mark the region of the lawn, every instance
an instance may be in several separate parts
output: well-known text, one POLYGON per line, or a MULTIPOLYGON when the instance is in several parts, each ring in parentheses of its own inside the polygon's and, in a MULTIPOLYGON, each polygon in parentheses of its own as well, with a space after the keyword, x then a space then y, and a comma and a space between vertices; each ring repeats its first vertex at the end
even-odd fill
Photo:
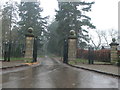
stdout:
MULTIPOLYGON (((11 61, 22 60, 32 60, 30 58, 18 57, 11 57, 10 59, 11 61)), ((5 59, 1 57, 0 57, 0 60, 4 59, 3 60, 5 59)))
POLYGON ((13 57, 12 56, 11 61, 22 60, 30 60, 30 58, 26 58, 20 57, 13 57))
POLYGON ((30 58, 16 57, 18 58, 13 57, 9 60, 12 61, 20 61, 21 62, 22 61, 27 63, 31 63, 33 60, 30 58))
POLYGON ((42 56, 38 56, 38 58, 44 58, 45 56, 43 54, 42 56))
POLYGON ((0 60, 3 60, 2 56, 1 58, 0 56, 0 60))
MULTIPOLYGON (((73 61, 69 61, 69 64, 80 64, 78 63, 84 64, 88 64, 88 60, 87 59, 83 59, 77 58, 77 59, 73 61)), ((109 62, 99 62, 101 61, 97 62, 99 61, 94 61, 94 64, 112 64, 109 62)))
POLYGON ((81 59, 77 58, 77 59, 73 61, 69 61, 69 64, 75 64, 79 63, 86 64, 88 63, 88 60, 84 59, 81 59))
POLYGON ((88 60, 86 59, 81 59, 77 58, 76 61, 76 63, 84 63, 82 64, 87 63, 88 63, 88 60))

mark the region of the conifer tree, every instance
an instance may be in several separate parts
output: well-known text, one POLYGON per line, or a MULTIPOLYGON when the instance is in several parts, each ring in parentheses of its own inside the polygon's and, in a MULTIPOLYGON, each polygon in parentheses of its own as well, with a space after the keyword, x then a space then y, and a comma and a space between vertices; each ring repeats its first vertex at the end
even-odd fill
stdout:
POLYGON ((20 21, 18 23, 20 27, 20 32, 22 37, 25 37, 23 36, 27 33, 27 29, 30 27, 31 27, 35 30, 33 32, 35 36, 36 36, 40 37, 43 32, 45 32, 45 30, 47 26, 47 21, 45 20, 49 17, 46 17, 42 18, 41 13, 43 10, 44 9, 40 8, 40 3, 38 2, 21 2, 20 6, 19 7, 19 11, 20 21))
MULTIPOLYGON (((83 47, 87 45, 87 43, 89 40, 88 32, 88 28, 94 29, 96 27, 90 22, 91 18, 87 16, 85 12, 87 12, 91 11, 91 7, 93 3, 94 5, 94 2, 86 3, 88 2, 59 2, 59 10, 56 10, 57 14, 56 15, 56 21, 58 21, 58 26, 57 31, 60 37, 60 40, 59 38, 60 43, 63 43, 65 38, 68 37, 70 29, 71 30, 75 30, 78 38, 78 47, 81 47, 79 46, 83 47)), ((60 44, 62 45, 61 47, 64 45, 60 44)))

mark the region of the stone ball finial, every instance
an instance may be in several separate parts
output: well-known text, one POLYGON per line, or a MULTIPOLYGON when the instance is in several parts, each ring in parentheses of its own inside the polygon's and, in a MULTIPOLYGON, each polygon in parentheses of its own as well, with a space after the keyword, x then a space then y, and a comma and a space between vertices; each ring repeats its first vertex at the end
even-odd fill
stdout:
POLYGON ((112 42, 115 42, 117 40, 114 38, 112 38, 112 42))
POLYGON ((70 30, 70 35, 75 35, 75 30, 70 30))
POLYGON ((28 30, 29 33, 32 33, 33 32, 33 28, 31 27, 29 27, 28 30))

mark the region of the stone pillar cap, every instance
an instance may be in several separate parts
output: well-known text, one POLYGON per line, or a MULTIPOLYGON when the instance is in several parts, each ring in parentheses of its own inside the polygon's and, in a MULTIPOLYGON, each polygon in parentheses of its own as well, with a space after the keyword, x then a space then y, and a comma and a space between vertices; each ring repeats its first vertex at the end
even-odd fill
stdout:
POLYGON ((28 33, 25 35, 29 37, 34 37, 33 30, 33 28, 31 27, 28 28, 28 33))
POLYGON ((33 28, 31 27, 29 27, 28 30, 29 33, 32 33, 33 32, 33 28))
POLYGON ((118 46, 120 44, 113 42, 108 45, 112 46, 118 46))
POLYGON ((111 46, 118 46, 120 44, 116 43, 116 39, 114 38, 112 38, 112 43, 108 44, 111 46))
POLYGON ((75 35, 75 30, 70 30, 70 35, 75 35))
POLYGON ((77 38, 76 35, 75 30, 70 30, 70 33, 69 38, 72 39, 76 39, 77 38))

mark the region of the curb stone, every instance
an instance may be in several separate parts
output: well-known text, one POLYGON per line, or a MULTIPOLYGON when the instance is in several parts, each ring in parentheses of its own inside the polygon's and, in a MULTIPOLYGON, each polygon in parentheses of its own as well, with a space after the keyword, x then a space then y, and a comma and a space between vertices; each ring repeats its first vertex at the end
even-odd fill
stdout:
POLYGON ((22 64, 20 65, 12 66, 6 67, 8 66, 4 67, 0 68, 0 69, 4 70, 4 69, 17 68, 19 67, 30 66, 26 64, 22 64))
POLYGON ((84 67, 76 66, 77 65, 66 64, 73 67, 82 69, 90 71, 94 71, 95 72, 104 74, 108 75, 115 76, 120 78, 120 75, 115 74, 106 72, 100 71, 101 70, 92 69, 84 67))
POLYGON ((10 66, 6 67, 8 66, 4 67, 0 68, 0 69, 4 70, 12 68, 16 68, 29 66, 39 66, 40 64, 41 63, 37 64, 30 65, 26 64, 23 64, 14 66, 10 66))

